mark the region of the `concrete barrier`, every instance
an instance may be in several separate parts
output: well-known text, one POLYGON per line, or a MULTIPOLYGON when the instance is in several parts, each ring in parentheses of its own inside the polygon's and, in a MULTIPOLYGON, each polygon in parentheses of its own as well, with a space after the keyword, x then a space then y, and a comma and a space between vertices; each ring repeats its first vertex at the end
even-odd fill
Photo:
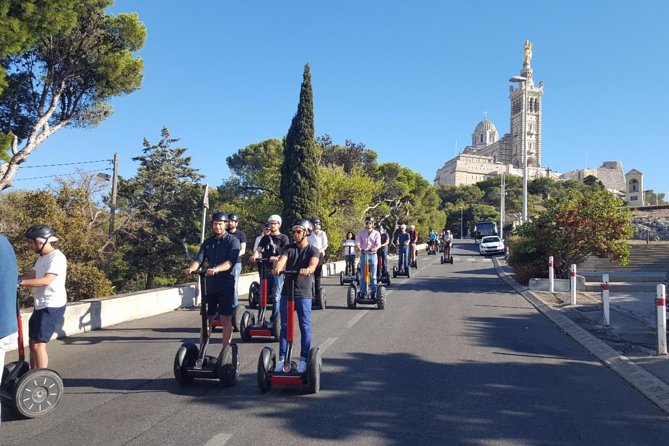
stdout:
MULTIPOLYGON (((550 291, 550 286, 549 279, 543 278, 531 278, 528 285, 529 290, 536 291, 550 291)), ((570 279, 554 279, 554 292, 570 292, 570 279)), ((585 277, 578 275, 576 277, 577 291, 586 291, 586 286, 585 277)))

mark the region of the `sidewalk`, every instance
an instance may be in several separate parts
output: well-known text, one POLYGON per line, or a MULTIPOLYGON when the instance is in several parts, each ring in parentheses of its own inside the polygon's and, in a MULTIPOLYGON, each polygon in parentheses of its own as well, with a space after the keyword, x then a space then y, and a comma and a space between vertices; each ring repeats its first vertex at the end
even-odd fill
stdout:
POLYGON ((498 273, 502 279, 524 297, 566 333, 578 342, 631 385, 641 392, 669 415, 669 356, 656 356, 657 343, 655 305, 655 292, 634 290, 629 287, 623 287, 618 291, 611 290, 610 327, 604 326, 601 305, 601 297, 599 292, 577 292, 577 306, 570 306, 570 293, 556 293, 532 291, 514 281, 511 268, 501 259, 493 259, 498 273))

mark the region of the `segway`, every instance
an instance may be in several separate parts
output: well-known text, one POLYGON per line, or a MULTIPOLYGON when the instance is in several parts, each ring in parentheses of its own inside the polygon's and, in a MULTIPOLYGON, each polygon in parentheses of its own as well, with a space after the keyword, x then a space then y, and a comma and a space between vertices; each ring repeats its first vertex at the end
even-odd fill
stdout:
POLYGON ((417 269, 417 260, 418 250, 414 248, 416 247, 411 245, 409 249, 412 250, 413 255, 413 259, 410 258, 409 266, 417 269))
POLYGON ((201 339, 199 347, 193 343, 182 343, 175 356, 173 370, 176 381, 182 385, 191 384, 195 378, 210 379, 219 379, 225 388, 236 384, 239 371, 239 364, 238 349, 236 344, 227 345, 222 348, 218 357, 209 356, 205 354, 209 344, 211 331, 207 314, 205 269, 199 269, 191 272, 200 276, 200 287, 202 295, 200 308, 201 322, 201 339))
POLYGON ((355 283, 351 284, 347 292, 347 306, 351 309, 355 309, 357 304, 367 304, 376 305, 378 309, 383 310, 386 304, 386 289, 382 284, 378 284, 373 295, 369 290, 371 283, 370 264, 369 266, 368 255, 373 253, 370 251, 362 251, 361 260, 361 266, 364 270, 360 274, 364 274, 365 282, 368 288, 367 292, 363 295, 357 291, 358 289, 355 283))
POLYGON ((453 258, 451 252, 451 244, 447 242, 445 245, 444 252, 441 256, 440 260, 441 264, 448 263, 453 264, 453 258))
MULTIPOLYGON (((246 311, 246 307, 242 304, 237 303, 239 304, 234 307, 233 314, 231 318, 232 325, 233 329, 233 332, 240 332, 240 327, 241 319, 243 315, 246 311)), ((211 324, 212 330, 218 328, 222 327, 222 325, 219 318, 215 317, 211 324)))
POLYGON ((340 272, 340 285, 347 285, 353 283, 355 280, 355 274, 352 268, 355 269, 355 265, 352 267, 347 264, 349 263, 347 263, 344 271, 340 272))
POLYGON ((278 342, 280 335, 280 315, 278 311, 276 313, 276 319, 273 327, 269 327, 269 320, 265 320, 268 313, 267 308, 269 300, 269 284, 270 280, 268 259, 256 259, 258 265, 260 277, 260 283, 258 287, 260 292, 259 306, 257 320, 250 311, 246 311, 241 318, 240 329, 241 338, 245 341, 249 341, 257 337, 271 337, 278 342))
POLYGON ((427 255, 437 255, 437 244, 436 240, 432 240, 428 242, 428 246, 426 249, 427 255))
POLYGON ((23 416, 27 418, 36 418, 44 416, 55 410, 62 397, 64 386, 60 375, 51 369, 41 368, 31 370, 29 363, 25 361, 25 354, 22 321, 19 308, 19 294, 17 290, 18 349, 19 360, 4 365, 0 387, 0 397, 3 406, 12 406, 23 416))
MULTIPOLYGON (((393 266, 393 278, 397 278, 399 276, 405 276, 408 278, 412 277, 411 276, 410 267, 407 267, 405 271, 403 265, 400 265, 400 267, 396 266, 393 266)), ((407 251, 406 255, 408 255, 408 248, 407 251)))
POLYGON ((264 347, 259 356, 257 370, 257 380, 260 391, 266 394, 274 385, 283 386, 307 386, 308 392, 314 394, 320 391, 320 379, 322 367, 322 357, 318 347, 312 347, 308 354, 306 371, 300 374, 297 370, 297 363, 292 360, 292 349, 294 340, 295 318, 295 298, 294 294, 295 280, 300 271, 283 271, 287 281, 288 296, 286 304, 287 308, 286 334, 287 348, 283 369, 279 372, 275 371, 277 361, 275 352, 269 347, 264 347))
POLYGON ((377 272, 377 284, 384 284, 387 286, 391 285, 390 273, 386 270, 384 274, 383 269, 383 257, 380 255, 378 255, 377 272))

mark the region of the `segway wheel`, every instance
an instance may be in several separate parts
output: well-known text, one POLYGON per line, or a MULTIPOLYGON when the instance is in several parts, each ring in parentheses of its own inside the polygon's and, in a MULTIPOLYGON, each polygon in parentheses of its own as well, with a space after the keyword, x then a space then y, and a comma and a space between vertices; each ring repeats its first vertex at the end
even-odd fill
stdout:
POLYGON ((279 341, 280 339, 281 321, 281 317, 279 312, 277 312, 274 321, 274 325, 272 330, 272 334, 275 341, 279 341))
POLYGON ((18 412, 23 416, 27 418, 36 418, 44 416, 52 412, 56 408, 62 397, 64 387, 60 375, 55 371, 48 369, 33 369, 24 374, 17 382, 15 388, 15 405, 18 412))
POLYGON ((350 286, 347 291, 347 305, 349 309, 355 309, 356 307, 356 297, 357 291, 355 287, 356 286, 350 286))
POLYGON ((249 308, 255 309, 258 305, 260 301, 260 284, 254 281, 250 286, 248 295, 249 303, 249 308))
POLYGON ((178 383, 182 385, 187 385, 192 383, 194 379, 187 374, 187 368, 194 366, 199 353, 199 349, 195 344, 189 343, 184 343, 178 350, 175 356, 173 369, 175 378, 178 383))
POLYGON ((239 332, 240 330, 240 325, 241 319, 244 314, 246 311, 246 307, 242 304, 238 304, 234 309, 232 319, 233 332, 239 332))
POLYGON ((268 347, 264 347, 260 353, 257 368, 257 381, 259 389, 263 394, 271 390, 271 377, 276 364, 276 357, 273 351, 268 347))
POLYGON ((390 286, 391 284, 391 279, 389 274, 387 273, 386 272, 385 278, 385 282, 387 286, 390 286))
POLYGON ((444 264, 444 258, 443 254, 440 258, 440 263, 443 264, 444 264))
POLYGON ((378 286, 376 290, 376 295, 377 307, 380 311, 381 310, 385 309, 386 303, 386 290, 384 286, 378 286))
POLYGON ((344 272, 342 271, 339 276, 340 278, 340 285, 343 286, 344 284, 344 272))
POLYGON ((449 263, 452 264, 453 264, 453 257, 451 256, 449 256, 449 263))
POLYGON ((319 348, 315 347, 311 348, 308 356, 307 373, 307 381, 308 389, 309 393, 314 394, 318 393, 320 389, 320 379, 322 368, 322 357, 319 348))
POLYGON ((407 267, 409 268, 406 268, 406 274, 407 278, 410 278, 411 276, 411 267, 407 267))
POLYGON ((397 276, 398 269, 397 266, 394 266, 393 269, 392 277, 394 278, 398 277, 397 276))
POLYGON ((248 334, 248 328, 254 325, 255 321, 252 315, 249 311, 245 311, 241 318, 240 329, 239 329, 242 340, 249 341, 253 338, 248 334))
POLYGON ((326 308, 326 303, 327 297, 324 288, 321 287, 318 291, 317 296, 317 300, 318 308, 322 310, 326 308))
POLYGON ((230 387, 236 384, 237 379, 239 372, 239 363, 238 348, 236 344, 231 344, 224 347, 219 355, 218 362, 218 377, 224 387, 230 387))

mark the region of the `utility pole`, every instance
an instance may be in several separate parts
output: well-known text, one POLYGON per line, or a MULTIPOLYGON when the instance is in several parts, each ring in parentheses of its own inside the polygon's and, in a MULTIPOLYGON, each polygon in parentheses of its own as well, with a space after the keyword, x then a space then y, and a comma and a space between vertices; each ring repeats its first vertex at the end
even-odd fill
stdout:
POLYGON ((105 277, 109 279, 110 273, 110 267, 113 251, 114 244, 111 242, 111 238, 114 234, 115 216, 118 182, 118 153, 115 153, 113 159, 112 187, 110 201, 110 213, 108 233, 110 239, 110 247, 108 251, 107 261, 105 267, 105 277))
POLYGON ((503 172, 501 175, 501 187, 500 210, 500 239, 504 239, 504 234, 505 212, 505 177, 503 172))

